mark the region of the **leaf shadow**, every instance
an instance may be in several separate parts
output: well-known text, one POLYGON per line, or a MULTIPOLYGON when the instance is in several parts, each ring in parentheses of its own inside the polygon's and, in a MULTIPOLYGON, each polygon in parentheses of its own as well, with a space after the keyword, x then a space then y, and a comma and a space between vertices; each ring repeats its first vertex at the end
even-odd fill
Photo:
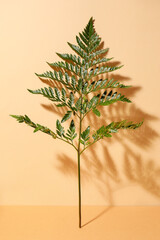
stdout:
POLYGON ((123 167, 125 175, 128 179, 131 182, 140 184, 144 189, 152 194, 157 197, 160 198, 160 167, 157 167, 153 159, 144 160, 141 155, 137 154, 131 150, 128 146, 124 146, 126 147, 126 151, 124 154, 124 163, 123 167))
MULTIPOLYGON (((77 164, 73 159, 66 154, 62 154, 64 153, 60 154, 57 154, 58 164, 56 166, 57 169, 63 174, 67 176, 72 176, 76 178, 77 180, 78 175, 77 164)), ((85 169, 81 168, 81 175, 83 176, 82 181, 83 182, 85 182, 89 180, 89 175, 87 171, 85 169)), ((55 168, 55 165, 54 166, 55 168)))
MULTIPOLYGON (((103 107, 100 110, 103 116, 101 120, 93 114, 88 115, 86 119, 86 127, 89 123, 91 129, 98 128, 104 125, 108 124, 112 121, 119 121, 125 119, 131 120, 135 122, 138 122, 144 119, 144 124, 138 130, 123 130, 119 133, 113 135, 112 139, 106 139, 97 144, 102 146, 101 154, 103 161, 99 158, 96 145, 92 146, 84 152, 83 157, 82 155, 83 167, 82 171, 86 174, 82 174, 83 184, 87 184, 88 181, 92 180, 100 193, 106 201, 106 202, 109 207, 114 206, 114 199, 113 195, 114 191, 113 185, 120 189, 131 182, 141 186, 147 191, 160 199, 160 181, 159 177, 160 169, 153 159, 147 160, 140 155, 134 153, 127 142, 135 145, 140 151, 152 147, 152 144, 159 136, 155 130, 151 126, 151 122, 159 120, 156 116, 146 113, 134 104, 118 103, 108 107, 105 111, 103 107), (108 148, 112 145, 113 141, 117 141, 123 148, 124 154, 124 159, 121 164, 123 167, 122 169, 117 166, 116 161, 111 155, 108 148), (127 182, 124 183, 123 176, 124 175, 127 182)), ((137 86, 131 89, 126 93, 127 97, 134 96, 141 88, 137 86)), ((65 161, 60 171, 64 173, 63 169, 67 169, 68 162, 65 161)), ((74 163, 74 167, 68 171, 69 175, 73 171, 77 170, 77 163, 74 163)), ((101 216, 101 212, 100 214, 89 222, 101 216)), ((59 155, 57 160, 61 160, 61 155, 59 155)))
MULTIPOLYGON (((90 181, 93 181, 98 190, 105 200, 109 208, 115 204, 113 194, 115 187, 119 189, 124 187, 124 176, 129 183, 132 182, 143 187, 147 191, 160 199, 160 168, 158 167, 153 159, 145 160, 141 154, 137 154, 131 149, 130 144, 132 144, 137 147, 141 151, 146 150, 152 147, 154 140, 159 137, 156 131, 151 127, 151 123, 158 120, 157 117, 145 112, 134 104, 127 104, 120 102, 118 102, 107 107, 100 107, 99 110, 103 118, 99 118, 92 113, 87 115, 84 127, 90 125, 91 129, 97 129, 103 125, 106 125, 113 121, 119 121, 127 119, 128 121, 139 122, 144 119, 143 125, 138 130, 122 130, 118 133, 113 135, 112 139, 105 139, 87 149, 82 156, 82 165, 81 170, 82 178, 82 184, 84 185, 90 181), (122 146, 124 153, 124 157, 121 163, 121 169, 116 163, 116 159, 112 157, 109 148, 113 143, 115 141, 122 146), (101 145, 101 160, 97 151, 99 145, 101 145)), ((57 155, 57 168, 62 174, 76 178, 77 178, 77 163, 71 157, 66 154, 61 153, 57 155)), ((120 93, 125 95, 128 98, 135 97, 137 93, 142 89, 140 86, 135 86, 127 89, 120 89, 120 93)), ((41 104, 42 107, 61 117, 65 114, 66 110, 65 108, 58 108, 52 104, 47 105, 45 104, 41 104)), ((115 81, 125 82, 130 80, 130 77, 112 73, 105 76, 109 79, 114 78, 115 81)), ((107 212, 107 210, 101 213, 87 223, 82 226, 84 226, 101 216, 103 214, 107 212)), ((111 62, 110 66, 120 65, 120 62, 111 62)), ((99 49, 102 49, 104 45, 103 41, 99 49)), ((51 82, 44 82, 50 86, 51 86, 51 82)), ((58 83, 57 87, 61 87, 58 83)), ((102 55, 106 57, 106 54, 102 55)))

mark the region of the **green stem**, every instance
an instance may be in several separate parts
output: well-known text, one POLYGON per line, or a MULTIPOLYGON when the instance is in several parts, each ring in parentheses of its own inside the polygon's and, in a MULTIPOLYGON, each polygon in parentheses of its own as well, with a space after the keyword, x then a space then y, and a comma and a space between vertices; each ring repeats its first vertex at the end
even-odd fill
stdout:
POLYGON ((80 153, 81 155, 80 148, 80 140, 81 136, 82 124, 82 113, 80 113, 80 118, 79 133, 78 148, 77 154, 78 158, 78 187, 79 203, 79 228, 81 228, 81 181, 80 166, 80 153))
POLYGON ((81 154, 89 147, 95 143, 101 139, 99 139, 91 143, 83 149, 80 153, 81 154))
MULTIPOLYGON (((90 107, 92 108, 90 109, 83 115, 82 119, 82 121, 91 110, 92 112, 93 107, 90 107)), ((98 107, 99 106, 99 102, 98 104, 94 106, 94 107, 98 107)))
POLYGON ((74 147, 77 152, 78 150, 73 143, 74 142, 71 143, 68 141, 61 138, 57 136, 56 138, 65 142, 69 144, 74 147))
POLYGON ((81 228, 81 183, 80 168, 80 153, 78 150, 78 186, 79 200, 79 228, 81 228))

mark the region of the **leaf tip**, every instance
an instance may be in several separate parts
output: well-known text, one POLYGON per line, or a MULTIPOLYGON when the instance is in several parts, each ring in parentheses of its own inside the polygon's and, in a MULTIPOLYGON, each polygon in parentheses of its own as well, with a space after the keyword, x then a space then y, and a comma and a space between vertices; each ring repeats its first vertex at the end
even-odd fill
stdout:
POLYGON ((17 118, 17 115, 14 115, 10 114, 9 116, 14 117, 12 118, 17 118))
POLYGON ((60 58, 61 54, 56 52, 56 56, 57 54, 60 58))
POLYGON ((125 66, 123 65, 125 64, 121 65, 120 64, 119 69, 125 66))
POLYGON ((67 42, 67 43, 71 48, 71 43, 67 42))
POLYGON ((31 89, 27 89, 27 92, 28 90, 31 94, 32 92, 32 90, 31 89))

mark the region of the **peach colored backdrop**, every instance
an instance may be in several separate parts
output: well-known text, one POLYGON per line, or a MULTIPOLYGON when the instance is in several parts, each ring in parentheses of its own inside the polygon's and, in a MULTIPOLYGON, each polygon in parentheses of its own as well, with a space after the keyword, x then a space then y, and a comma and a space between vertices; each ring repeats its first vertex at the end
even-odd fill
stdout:
MULTIPOLYGON (((95 18, 95 28, 104 41, 104 46, 110 48, 108 55, 123 64, 123 68, 115 72, 123 83, 134 85, 132 89, 128 91, 128 95, 134 104, 120 104, 108 109, 104 114, 106 120, 129 118, 138 121, 144 118, 145 122, 142 128, 136 131, 122 131, 110 139, 96 145, 83 156, 82 161, 82 205, 160 205, 160 154, 159 121, 160 113, 159 109, 160 97, 160 65, 159 61, 160 51, 160 1, 156 0, 114 0, 110 1, 100 0, 61 0, 57 1, 45 0, 0 1, 0 20, 1 38, 0 51, 1 65, 0 77, 1 81, 0 106, 1 149, 0 154, 0 205, 76 205, 78 201, 77 196, 77 173, 76 154, 73 149, 58 140, 54 140, 42 133, 33 134, 32 128, 19 124, 13 119, 8 114, 27 114, 34 121, 55 129, 55 120, 61 116, 55 114, 50 102, 40 96, 31 95, 26 89, 37 89, 45 85, 35 76, 33 72, 42 73, 50 68, 45 61, 52 62, 59 60, 55 52, 72 52, 66 42, 75 43, 75 35, 84 28, 91 16, 95 18)), ((93 119, 89 119, 93 125, 93 119)))

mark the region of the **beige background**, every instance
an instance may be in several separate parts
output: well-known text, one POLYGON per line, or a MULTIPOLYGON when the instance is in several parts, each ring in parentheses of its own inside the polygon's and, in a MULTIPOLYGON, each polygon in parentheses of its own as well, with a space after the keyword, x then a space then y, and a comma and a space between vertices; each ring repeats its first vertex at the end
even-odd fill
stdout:
MULTIPOLYGON (((31 128, 19 124, 8 116, 11 114, 27 114, 34 121, 55 129, 55 121, 61 115, 56 115, 53 107, 43 97, 31 95, 26 89, 35 89, 45 85, 34 75, 34 72, 41 73, 49 69, 45 61, 52 62, 59 60, 55 52, 72 52, 66 42, 75 43, 75 35, 85 27, 90 17, 94 16, 96 29, 104 42, 104 46, 110 48, 108 55, 123 64, 123 68, 116 72, 118 78, 124 83, 134 85, 133 89, 127 93, 132 100, 133 104, 120 104, 108 109, 103 115, 107 123, 113 119, 122 119, 126 118, 138 121, 144 118, 145 122, 142 128, 134 132, 124 131, 116 135, 112 139, 104 141, 96 145, 83 156, 82 161, 83 166, 82 185, 82 205, 160 205, 160 164, 159 157, 160 153, 159 122, 160 113, 159 109, 160 97, 159 91, 160 83, 160 66, 159 62, 160 50, 160 32, 159 28, 160 22, 160 1, 156 0, 119 0, 106 1, 84 0, 78 1, 74 0, 52 1, 47 0, 5 1, 0 0, 0 27, 1 31, 0 60, 1 69, 0 74, 1 83, 0 106, 1 133, 0 156, 0 205, 77 205, 77 174, 76 153, 64 143, 54 140, 42 133, 33 134, 31 128)), ((91 118, 89 120, 95 127, 95 119, 91 118)))

